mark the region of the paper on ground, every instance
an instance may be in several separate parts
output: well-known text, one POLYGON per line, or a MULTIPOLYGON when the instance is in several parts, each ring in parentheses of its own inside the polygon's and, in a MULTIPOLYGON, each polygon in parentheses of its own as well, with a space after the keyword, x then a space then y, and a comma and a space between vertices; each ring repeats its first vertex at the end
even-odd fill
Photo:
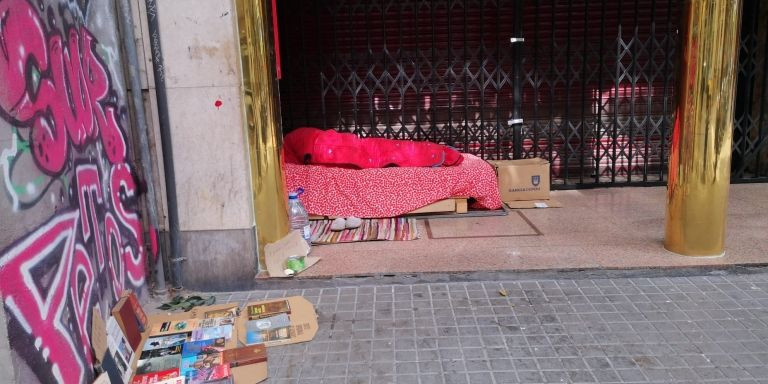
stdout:
MULTIPOLYGON (((298 231, 294 230, 286 236, 274 243, 265 245, 265 260, 268 273, 272 277, 291 277, 284 273, 284 263, 287 258, 293 256, 305 256, 305 270, 320 261, 320 257, 315 257, 307 256, 310 250, 309 246, 298 231)), ((297 274, 302 272, 298 270, 297 274)))

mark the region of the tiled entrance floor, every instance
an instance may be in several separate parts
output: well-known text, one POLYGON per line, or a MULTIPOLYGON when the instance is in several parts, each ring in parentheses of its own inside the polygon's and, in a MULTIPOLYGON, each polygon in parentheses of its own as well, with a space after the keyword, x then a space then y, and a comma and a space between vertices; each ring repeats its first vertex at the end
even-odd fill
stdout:
POLYGON ((303 278, 435 272, 534 270, 602 269, 711 266, 768 263, 768 184, 740 184, 731 186, 728 217, 726 255, 718 258, 699 258, 680 256, 663 249, 666 197, 665 187, 596 189, 588 190, 554 191, 551 196, 564 203, 564 208, 530 209, 510 212, 508 216, 496 217, 418 220, 421 239, 413 241, 366 242, 317 246, 313 247, 313 255, 322 257, 322 261, 302 274, 303 278))

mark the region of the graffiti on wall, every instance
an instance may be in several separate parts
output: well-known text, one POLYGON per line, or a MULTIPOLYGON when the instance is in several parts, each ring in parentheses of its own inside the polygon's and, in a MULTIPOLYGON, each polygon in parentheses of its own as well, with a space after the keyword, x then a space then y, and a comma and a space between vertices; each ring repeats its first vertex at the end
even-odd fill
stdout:
POLYGON ((23 363, 34 377, 16 378, 20 383, 33 381, 72 383, 88 382, 93 379, 93 358, 90 346, 91 308, 97 307, 103 316, 125 289, 143 290, 145 276, 142 230, 138 212, 138 189, 128 156, 125 94, 116 41, 115 12, 112 2, 0 0, 0 169, 4 194, 0 203, 0 232, 13 233, 22 227, 24 232, 13 238, 0 238, 0 291, 9 321, 9 337, 15 363, 23 363))

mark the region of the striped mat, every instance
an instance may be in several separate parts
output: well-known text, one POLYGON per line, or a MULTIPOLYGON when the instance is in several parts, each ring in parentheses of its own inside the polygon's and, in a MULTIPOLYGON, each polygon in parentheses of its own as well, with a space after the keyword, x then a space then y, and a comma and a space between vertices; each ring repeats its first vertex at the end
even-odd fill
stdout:
POLYGON ((363 219, 360 227, 355 229, 348 229, 341 231, 330 231, 332 220, 313 220, 310 222, 312 239, 313 244, 326 244, 343 243, 367 241, 405 241, 419 239, 419 232, 414 218, 399 217, 396 218, 363 219))

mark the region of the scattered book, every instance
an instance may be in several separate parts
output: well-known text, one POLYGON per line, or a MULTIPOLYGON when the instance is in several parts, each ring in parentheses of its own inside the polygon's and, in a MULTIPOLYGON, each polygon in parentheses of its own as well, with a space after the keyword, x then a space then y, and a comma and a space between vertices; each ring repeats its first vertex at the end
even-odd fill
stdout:
POLYGON ((213 317, 211 318, 207 318, 199 320, 196 325, 197 328, 215 327, 219 326, 228 325, 234 325, 235 321, 235 317, 213 317))
POLYGON ((182 351, 182 358, 200 355, 202 354, 217 353, 224 351, 226 339, 222 338, 217 338, 215 339, 211 339, 195 341, 191 341, 184 344, 182 351))
POLYGON ((246 337, 246 344, 248 345, 259 344, 274 341, 290 339, 291 337, 290 326, 286 327, 267 330, 247 330, 246 337))
POLYGON ((162 380, 154 382, 153 384, 185 384, 185 379, 182 377, 177 377, 173 378, 169 378, 162 380))
POLYGON ((232 307, 232 308, 216 310, 208 311, 204 312, 203 317, 204 319, 215 318, 237 318, 240 314, 239 307, 232 307))
POLYGON ((190 335, 190 333, 180 333, 182 334, 177 334, 162 336, 157 336, 149 337, 145 343, 143 347, 143 351, 165 348, 176 346, 182 346, 186 342, 190 335))
POLYGON ((251 305, 247 307, 247 313, 250 320, 254 320, 272 316, 283 313, 288 314, 291 312, 289 303, 286 299, 281 301, 277 301, 261 304, 251 305))
POLYGON ((154 384, 163 383, 167 381, 170 383, 175 383, 174 379, 179 380, 181 384, 184 384, 184 379, 180 376, 178 367, 175 369, 171 369, 164 371, 155 372, 144 374, 137 374, 132 378, 131 384, 154 384))
POLYGON ((183 344, 181 345, 176 345, 163 348, 158 348, 146 350, 141 351, 140 360, 144 360, 159 357, 175 355, 181 355, 183 344))
POLYGON ((182 345, 176 345, 168 347, 146 350, 142 351, 140 358, 137 364, 136 375, 153 375, 159 378, 170 378, 180 376, 179 370, 181 365, 181 359, 182 345))
POLYGON ((215 382, 219 382, 219 380, 225 380, 224 383, 229 377, 231 372, 229 366, 221 364, 213 365, 209 367, 202 367, 187 372, 187 375, 184 376, 186 380, 186 384, 201 384, 215 382))
POLYGON ((225 325, 213 327, 197 328, 192 331, 190 341, 196 341, 223 338, 226 340, 231 339, 233 330, 233 325, 228 324, 225 325))
POLYGON ((246 344, 249 345, 262 343, 268 341, 287 339, 291 336, 289 331, 291 323, 289 315, 285 313, 281 313, 268 317, 264 317, 253 320, 249 320, 246 324, 246 344))
POLYGON ((245 365, 261 363, 267 361, 267 354, 266 347, 262 344, 258 344, 256 345, 224 350, 222 354, 222 360, 223 364, 228 364, 232 368, 245 365))
POLYGON ((207 349, 203 348, 200 353, 194 355, 183 357, 180 370, 182 376, 187 380, 187 384, 207 382, 213 380, 227 378, 230 374, 230 370, 228 365, 223 364, 222 356, 222 352, 212 349, 207 349))
POLYGON ((158 322, 151 327, 150 334, 155 336, 164 335, 176 334, 181 333, 187 333, 191 331, 197 327, 198 319, 186 319, 184 320, 173 320, 158 322))

